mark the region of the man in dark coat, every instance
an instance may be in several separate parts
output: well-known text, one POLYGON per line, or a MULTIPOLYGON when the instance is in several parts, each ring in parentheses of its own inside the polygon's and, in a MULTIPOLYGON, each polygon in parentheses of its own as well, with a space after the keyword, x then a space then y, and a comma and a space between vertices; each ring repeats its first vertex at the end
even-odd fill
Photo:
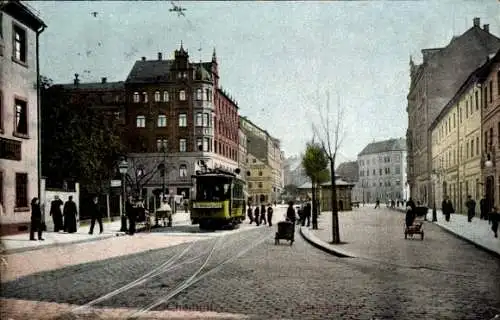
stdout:
POLYGON ((469 194, 467 197, 468 199, 466 203, 467 210, 468 222, 472 222, 472 219, 475 215, 475 211, 476 203, 469 194))
POLYGON ((126 204, 126 214, 129 220, 129 225, 128 232, 129 230, 129 235, 134 235, 135 231, 135 224, 137 213, 136 209, 133 204, 132 201, 132 197, 129 197, 129 198, 126 204))
POLYGON ((77 209, 76 205, 73 201, 73 197, 69 196, 68 200, 64 205, 63 211, 64 219, 64 231, 65 231, 69 233, 73 233, 77 231, 77 220, 76 222, 77 214, 77 209))
POLYGON ((496 206, 494 206, 490 214, 491 224, 492 222, 492 226, 491 228, 494 233, 494 237, 497 238, 498 238, 498 228, 500 220, 500 214, 496 206))
POLYGON ((260 207, 261 216, 260 214, 261 219, 261 223, 264 225, 266 225, 266 208, 264 204, 261 204, 261 209, 260 207))
POLYGON ((450 199, 446 196, 445 197, 441 205, 442 209, 442 212, 445 216, 446 221, 450 221, 450 216, 454 211, 454 209, 450 199))
POLYGON ((249 223, 252 224, 254 220, 253 213, 253 211, 251 205, 249 205, 247 211, 247 215, 250 221, 249 223))
POLYGON ((64 203, 60 200, 58 195, 55 195, 53 201, 51 201, 50 214, 52 217, 54 225, 54 232, 57 232, 64 229, 63 225, 63 221, 61 207, 64 203))
POLYGON ((318 228, 318 217, 319 207, 319 203, 317 202, 315 206, 312 209, 312 228, 315 230, 319 229, 318 228))
POLYGON ((254 210, 254 219, 258 227, 259 225, 260 227, 260 219, 259 210, 260 210, 258 205, 257 204, 254 210))
POLYGON ((96 195, 93 199, 93 202, 91 208, 91 224, 89 234, 93 234, 93 232, 96 220, 98 221, 100 230, 100 233, 103 233, 102 212, 102 211, 98 202, 98 198, 96 195))
POLYGON ((38 198, 37 199, 36 197, 32 199, 31 204, 31 217, 30 236, 30 240, 35 241, 36 241, 35 236, 34 238, 35 231, 37 232, 38 236, 38 240, 43 241, 42 234, 42 215, 40 206, 38 198))
POLYGON ((294 208, 293 206, 293 202, 289 202, 289 206, 287 210, 286 216, 288 221, 289 221, 295 224, 296 217, 296 213, 294 208))
POLYGON ((415 212, 416 207, 415 203, 411 197, 410 197, 408 201, 406 203, 407 208, 408 206, 415 212))
POLYGON ((311 210, 312 208, 310 202, 307 202, 303 210, 303 215, 304 217, 302 221, 302 226, 306 225, 308 227, 310 226, 311 214, 311 210), (307 220, 307 225, 306 223, 307 220))
POLYGON ((272 223, 273 209, 271 203, 268 204, 267 213, 267 218, 268 224, 271 228, 272 225, 272 223))
POLYGON ((480 219, 488 219, 488 211, 486 199, 483 196, 480 201, 480 219))

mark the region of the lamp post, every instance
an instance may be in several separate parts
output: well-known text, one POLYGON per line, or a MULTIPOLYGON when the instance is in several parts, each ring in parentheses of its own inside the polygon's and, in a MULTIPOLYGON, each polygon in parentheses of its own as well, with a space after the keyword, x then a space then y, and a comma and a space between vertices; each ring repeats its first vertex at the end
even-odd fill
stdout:
POLYGON ((123 207, 121 218, 121 226, 120 231, 123 232, 127 232, 126 211, 126 197, 125 176, 128 170, 128 163, 126 159, 124 158, 123 157, 119 164, 119 170, 122 176, 122 189, 123 207))
POLYGON ((434 194, 433 199, 432 218, 432 222, 437 222, 437 218, 436 201, 436 188, 437 190, 436 183, 438 179, 438 178, 436 173, 432 173, 431 176, 432 181, 434 182, 433 185, 434 192, 432 193, 434 194))

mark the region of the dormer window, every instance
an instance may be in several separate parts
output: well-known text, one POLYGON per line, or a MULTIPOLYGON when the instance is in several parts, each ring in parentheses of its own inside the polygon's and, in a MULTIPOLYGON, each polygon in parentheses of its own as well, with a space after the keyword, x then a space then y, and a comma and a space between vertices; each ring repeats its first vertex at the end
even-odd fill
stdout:
POLYGON ((196 92, 196 100, 200 101, 203 100, 203 94, 202 89, 197 89, 196 92))
POLYGON ((135 103, 139 103, 140 101, 140 97, 138 92, 134 92, 133 97, 133 102, 135 103))
POLYGON ((163 94, 163 100, 164 102, 168 102, 169 100, 169 95, 168 91, 164 91, 163 94))
POLYGON ((142 101, 146 103, 148 102, 148 96, 146 92, 142 92, 142 101))
POLYGON ((136 118, 136 127, 139 128, 145 128, 146 120, 144 115, 138 115, 136 118))
POLYGON ((186 99, 186 94, 185 90, 180 90, 179 93, 179 100, 181 101, 185 101, 186 99))
POLYGON ((158 91, 156 91, 154 95, 154 101, 156 102, 160 102, 160 92, 158 91))

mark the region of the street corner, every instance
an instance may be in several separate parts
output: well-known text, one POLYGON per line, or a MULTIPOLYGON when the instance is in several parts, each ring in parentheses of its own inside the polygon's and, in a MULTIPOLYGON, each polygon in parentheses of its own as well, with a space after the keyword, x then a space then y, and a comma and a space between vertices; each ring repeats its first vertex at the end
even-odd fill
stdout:
POLYGON ((314 234, 308 227, 304 227, 300 226, 300 233, 303 238, 312 245, 317 248, 330 254, 343 258, 356 258, 357 256, 345 250, 338 247, 342 245, 334 245, 322 240, 316 236, 314 234))

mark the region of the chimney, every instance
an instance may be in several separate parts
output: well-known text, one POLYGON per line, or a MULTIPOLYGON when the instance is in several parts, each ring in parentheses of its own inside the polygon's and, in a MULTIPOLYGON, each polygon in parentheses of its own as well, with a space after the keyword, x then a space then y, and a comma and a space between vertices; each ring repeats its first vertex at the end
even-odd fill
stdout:
POLYGON ((483 28, 484 31, 489 33, 489 24, 485 24, 484 23, 483 28))
POLYGON ((102 77, 101 79, 101 83, 104 84, 107 82, 107 78, 106 77, 102 77))
POLYGON ((480 19, 479 17, 475 17, 473 20, 473 26, 476 27, 480 27, 480 19))
POLYGON ((142 57, 142 59, 141 57, 142 61, 146 61, 146 57, 142 57))
POLYGON ((158 52, 158 60, 161 61, 162 59, 162 53, 160 52, 158 52))
POLYGON ((77 86, 78 86, 78 85, 80 81, 78 78, 79 76, 80 75, 76 73, 74 74, 75 76, 74 81, 74 85, 77 86))

